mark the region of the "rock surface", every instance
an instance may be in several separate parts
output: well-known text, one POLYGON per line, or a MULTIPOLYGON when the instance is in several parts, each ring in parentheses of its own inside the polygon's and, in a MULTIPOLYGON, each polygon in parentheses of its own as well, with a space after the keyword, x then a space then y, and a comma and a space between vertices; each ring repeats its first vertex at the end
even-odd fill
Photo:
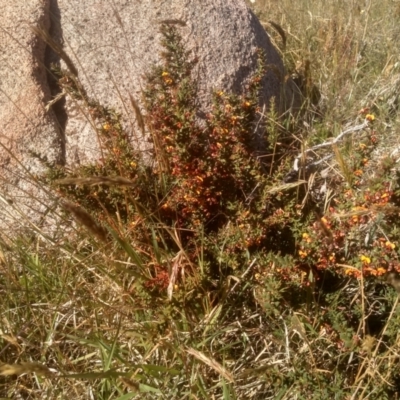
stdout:
POLYGON ((214 88, 241 93, 246 80, 254 73, 256 62, 256 48, 263 48, 270 68, 265 78, 262 102, 267 105, 272 97, 276 97, 282 106, 282 92, 290 102, 290 88, 282 85, 284 71, 282 62, 261 25, 242 0, 84 0, 20 0, 0 1, 3 5, 0 17, 0 43, 2 66, 0 73, 0 175, 3 179, 1 195, 14 200, 22 195, 30 208, 42 211, 45 206, 31 197, 39 195, 33 177, 41 168, 31 156, 32 151, 38 153, 50 160, 69 165, 98 157, 96 133, 78 105, 70 100, 61 100, 47 111, 46 106, 57 93, 57 88, 49 70, 50 63, 57 63, 65 68, 64 62, 34 31, 35 27, 47 32, 53 40, 59 44, 72 61, 89 96, 103 104, 112 106, 123 114, 128 127, 133 123, 128 99, 130 95, 140 100, 143 74, 155 63, 160 61, 160 22, 171 19, 177 24, 187 46, 198 58, 196 74, 199 79, 199 92, 202 105, 206 109, 214 88), (4 196, 7 187, 9 192, 4 196))

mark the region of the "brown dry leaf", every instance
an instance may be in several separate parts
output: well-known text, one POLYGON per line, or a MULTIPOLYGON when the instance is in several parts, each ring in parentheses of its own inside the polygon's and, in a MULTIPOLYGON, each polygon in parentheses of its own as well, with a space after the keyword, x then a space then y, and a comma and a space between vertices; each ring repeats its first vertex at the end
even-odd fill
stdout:
POLYGON ((215 360, 208 357, 202 353, 192 348, 188 348, 186 349, 187 353, 192 355, 200 361, 212 368, 230 382, 234 381, 232 374, 228 371, 219 363, 215 360))
POLYGON ((181 266, 182 268, 181 263, 183 257, 183 253, 181 250, 172 260, 173 262, 172 269, 169 280, 169 284, 167 290, 167 295, 169 300, 173 299, 172 298, 174 288, 179 269, 181 266))

